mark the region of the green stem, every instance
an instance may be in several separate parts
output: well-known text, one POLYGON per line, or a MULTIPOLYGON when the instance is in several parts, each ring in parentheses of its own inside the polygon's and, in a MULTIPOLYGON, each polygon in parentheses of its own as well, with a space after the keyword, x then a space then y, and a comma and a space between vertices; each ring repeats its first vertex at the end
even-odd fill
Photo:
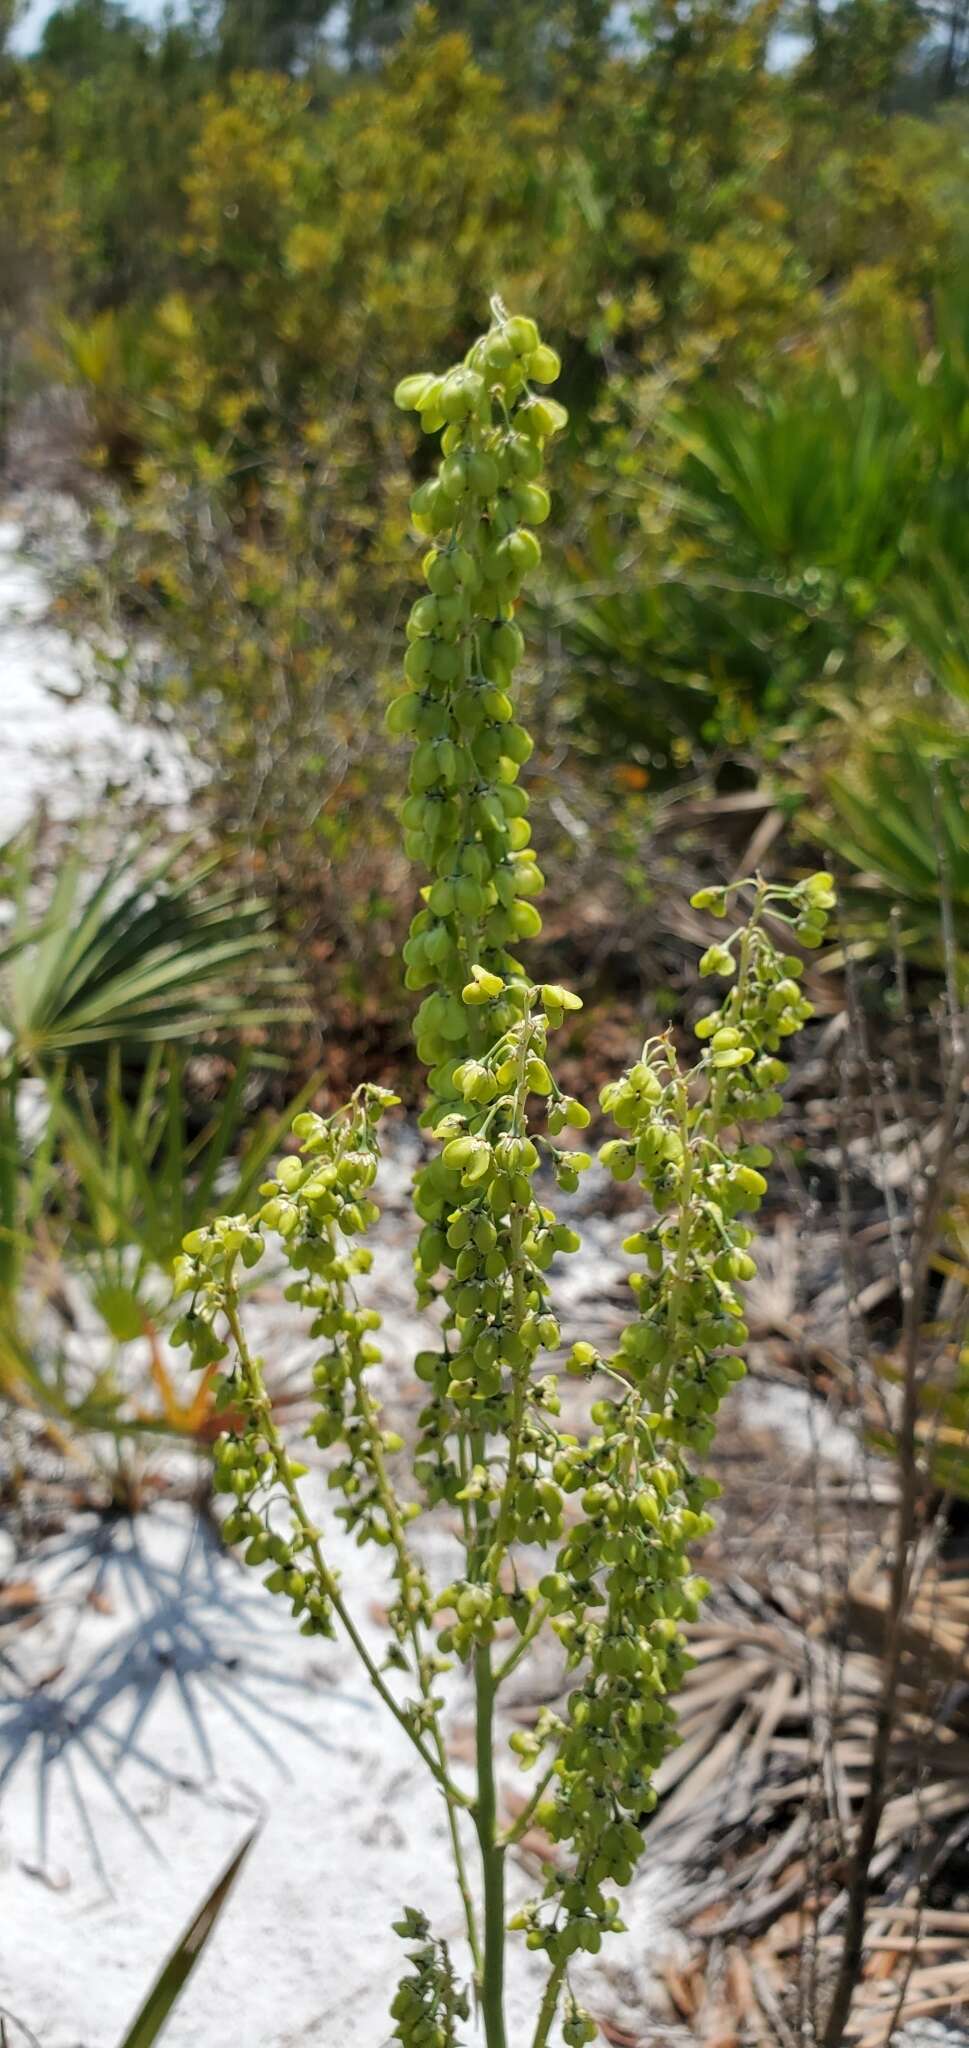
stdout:
POLYGON ((546 2048, 551 2028, 556 2012, 560 1990, 565 1973, 565 1963, 556 1965, 549 1976, 533 2041, 532 2048, 546 2048))
MULTIPOLYGON (((512 1416, 509 1429, 507 1471, 495 1523, 495 1531, 487 1566, 490 1583, 497 1587, 502 1562, 508 1547, 514 1523, 514 1507, 525 1415, 530 1366, 527 1360, 514 1374, 512 1416)), ((523 1244, 528 1205, 516 1205, 510 1221, 510 1241, 512 1284, 512 1322, 515 1329, 520 1330, 525 1319, 527 1305, 523 1265, 523 1244)), ((517 1136, 527 1136, 526 1102, 527 1094, 526 1069, 531 1047, 531 1017, 527 1016, 522 1019, 512 1111, 512 1126, 517 1136)))
POLYGON ((681 1308, 685 1294, 692 1221, 690 1206, 692 1192, 694 1159, 691 1143, 688 1096, 685 1082, 679 1079, 678 1090, 680 1135, 683 1148, 683 1166, 679 1196, 679 1223, 673 1282, 669 1294, 667 1353, 661 1374, 658 1405, 662 1408, 673 1374, 681 1308))
POLYGON ((526 1806, 511 1827, 500 1837, 505 1847, 511 1846, 522 1838, 527 1831, 555 1773, 554 1761, 547 1769, 532 1794, 526 1806))
POLYGON ((240 1362, 246 1376, 251 1406, 258 1411, 259 1427, 273 1460, 275 1474, 285 1493, 294 1519, 306 1540, 321 1585, 361 1661, 373 1687, 444 1792, 448 1803, 469 1807, 472 1801, 456 1786, 434 1756, 425 1747, 406 1714, 385 1683, 344 1602, 338 1582, 324 1558, 318 1532, 310 1520, 295 1482, 290 1473, 285 1447, 273 1419, 270 1403, 247 1343, 239 1314, 237 1294, 227 1271, 225 1283, 225 1313, 240 1362))
POLYGON ((481 2007, 487 2048, 506 2048, 503 2005, 505 1930, 504 1887, 504 1848, 497 1836, 496 1794, 493 1747, 493 1730, 495 1686, 489 1645, 479 1644, 475 1656, 476 1714, 476 1750, 478 1793, 475 1816, 481 1854, 484 1901, 484 1955, 481 1988, 481 2007))
MULTIPOLYGON (((483 1973, 483 1959, 476 1915, 459 1832, 457 1811, 445 1789, 445 1797, 449 1832, 456 1879, 462 1902, 475 1982, 479 1982, 483 1973)), ((446 1769, 444 1746, 438 1730, 436 1734, 435 1747, 442 1770, 446 1769)))
MULTIPOLYGON (((397 1558, 402 1597, 407 1605, 409 1577, 415 1568, 408 1546, 396 1498, 386 1469, 379 1425, 364 1378, 365 1369, 359 1345, 355 1342, 351 1348, 351 1370, 359 1412, 368 1431, 373 1469, 397 1558)), ((437 1760, 445 1790, 448 1824, 455 1874, 464 1912, 468 1940, 476 1979, 482 1973, 482 1958, 475 1911, 459 1832, 457 1812, 446 1790, 448 1776, 444 1741, 437 1714, 431 1710, 427 1730, 437 1760)), ((418 1620, 408 1609, 408 1628, 414 1652, 418 1681, 426 1703, 430 1708, 431 1688, 427 1675, 418 1620)))
POLYGON ((520 1639, 503 1663, 498 1666, 495 1672, 495 1684, 496 1690, 515 1669, 540 1631, 548 1617, 551 1610, 546 1601, 539 1601, 533 1611, 520 1639))
MULTIPOLYGON (((506 1553, 513 1525, 515 1496, 521 1452, 521 1440, 525 1417, 526 1398, 530 1367, 527 1361, 515 1371, 513 1379, 512 1414, 509 1430, 507 1471, 495 1523, 495 1530, 487 1566, 488 1577, 493 1586, 498 1585, 502 1561, 506 1553)), ((522 1268, 522 1247, 524 1231, 524 1210, 516 1209, 512 1218, 510 1234, 512 1267, 512 1322, 515 1329, 520 1330, 526 1314, 524 1278, 522 1268)))

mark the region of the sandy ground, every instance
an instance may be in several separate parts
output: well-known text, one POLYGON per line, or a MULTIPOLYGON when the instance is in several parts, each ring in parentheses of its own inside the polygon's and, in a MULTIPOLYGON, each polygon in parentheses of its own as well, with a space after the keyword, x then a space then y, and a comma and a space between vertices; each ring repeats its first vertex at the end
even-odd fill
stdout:
MULTIPOLYGON (((165 2034, 173 2048, 249 2048, 333 2048, 350 2041, 374 2048, 389 2038, 387 2011, 403 1952, 390 1927, 404 1903, 420 1904, 463 1961, 462 1926, 440 1801, 401 1732, 370 1694, 348 1646, 300 1639, 284 1609, 229 1557, 189 1507, 174 1503, 111 1526, 83 1516, 28 1561, 42 1603, 38 1625, 19 1636, 0 1702, 0 2002, 27 2024, 45 2048, 113 2048, 171 1945, 255 1820, 261 1829, 218 1929, 165 2034)), ((654 1866, 630 1895, 630 1931, 583 1980, 598 2011, 626 2021, 642 2018, 649 1955, 666 1942, 660 1900, 670 1876, 654 1866)), ((319 1508, 351 1607, 375 1647, 386 1585, 377 1560, 338 1539, 321 1497, 319 1508)), ((508 1999, 511 2040, 525 2042, 537 2003, 538 1973, 519 1942, 513 1950, 508 1999)), ((470 1731, 470 1701, 459 1679, 449 1722, 460 1779, 470 1731)), ((512 1901, 533 1888, 527 1872, 512 1864, 508 1885, 512 1901)), ((514 1760, 509 1756, 501 1780, 515 1784, 514 1760)))
MULTIPOLYGON (((120 2038, 159 1963, 256 1816, 263 1824, 216 1936, 184 1995, 165 2038, 178 2048, 202 2039, 208 2048, 382 2042, 400 1946, 389 1927, 405 1902, 420 1903, 459 1952, 461 1929, 440 1803, 402 1733, 371 1698, 345 1645, 306 1644, 280 1606, 218 1549, 187 1509, 172 1506, 110 1531, 81 1523, 30 1567, 48 1602, 29 1649, 33 1675, 62 1670, 31 1697, 10 1698, 0 1717, 0 1746, 6 1754, 0 1877, 1 1998, 49 2048, 108 2048, 120 2038)), ((372 1560, 352 1551, 343 1561, 346 1592, 363 1621, 384 1590, 372 1560)), ((532 2002, 518 1969, 510 2004, 521 2021, 532 2002)))
MULTIPOLYGON (((185 791, 183 768, 159 751, 156 737, 124 723, 94 691, 80 692, 82 656, 66 634, 48 621, 49 595, 39 561, 29 546, 30 505, 0 511, 0 835, 5 838, 28 822, 41 799, 56 817, 74 817, 101 801, 105 785, 117 780, 130 793, 132 780, 150 799, 175 802, 185 791)), ((66 529, 70 519, 65 507, 62 518, 66 529)))

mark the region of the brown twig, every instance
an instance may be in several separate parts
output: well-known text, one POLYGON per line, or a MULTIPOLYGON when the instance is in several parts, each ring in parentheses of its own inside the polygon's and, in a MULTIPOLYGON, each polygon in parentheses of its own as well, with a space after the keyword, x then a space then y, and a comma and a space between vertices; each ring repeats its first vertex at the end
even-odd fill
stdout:
POLYGON ((883 1674, 872 1739, 867 1785, 850 1866, 842 1952, 822 2038, 822 2048, 841 2048, 863 1957, 865 1925, 878 1834, 887 1799, 889 1755, 897 1714, 905 1624, 921 1516, 922 1498, 919 1435, 921 1337, 927 1286, 937 1227, 947 1192, 947 1171, 965 1128, 966 1113, 963 1095, 967 1072, 966 1052, 960 1047, 948 1075, 942 1114, 943 1140, 931 1165, 927 1168, 908 1270, 903 1274, 903 1397, 898 1439, 899 1492, 895 1518, 883 1655, 883 1674))

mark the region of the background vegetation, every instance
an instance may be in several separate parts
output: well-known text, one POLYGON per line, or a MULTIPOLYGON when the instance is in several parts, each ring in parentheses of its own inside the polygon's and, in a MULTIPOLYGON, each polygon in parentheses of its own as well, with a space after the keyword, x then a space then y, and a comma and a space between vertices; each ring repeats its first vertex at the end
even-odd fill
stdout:
MULTIPOLYGON (((774 863, 813 857, 797 835, 820 836, 857 874, 850 928, 877 947, 897 902, 921 959, 937 962, 939 858, 961 943, 969 921, 964 801, 969 651, 963 604, 965 459, 969 442, 969 114, 969 31, 962 1, 858 0, 794 10, 769 0, 653 0, 628 12, 596 0, 327 5, 318 0, 223 1, 149 27, 113 0, 77 0, 51 15, 34 56, 3 59, 0 121, 2 418, 52 382, 83 393, 92 549, 68 596, 81 631, 112 627, 109 683, 122 702, 183 734, 206 778, 211 826, 271 894, 332 1027, 344 999, 386 1018, 403 880, 375 712, 392 687, 405 566, 405 475, 387 394, 419 354, 451 360, 475 333, 491 290, 537 311, 562 348, 572 430, 556 476, 568 521, 553 513, 531 643, 543 656, 531 706, 541 734, 533 775, 554 779, 570 889, 561 891, 562 930, 586 919, 591 868, 615 928, 634 916, 637 956, 655 967, 669 792, 760 793, 785 811, 774 863)), ((736 850, 722 830, 691 858, 727 870, 736 850)))

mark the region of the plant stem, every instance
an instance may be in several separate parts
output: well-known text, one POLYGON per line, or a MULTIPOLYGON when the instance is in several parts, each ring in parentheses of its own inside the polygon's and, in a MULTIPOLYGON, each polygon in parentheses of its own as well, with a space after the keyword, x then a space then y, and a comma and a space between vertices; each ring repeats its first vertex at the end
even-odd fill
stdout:
POLYGON ((512 1826, 505 1831, 501 1838, 506 1847, 520 1840, 527 1831, 555 1773, 554 1761, 546 1770, 529 1799, 527 1804, 512 1826))
POLYGON ((669 1295, 667 1352, 660 1379, 659 1404, 662 1409, 670 1385, 676 1360, 675 1350, 679 1328, 680 1312, 686 1287, 692 1220, 690 1205, 692 1190, 694 1162, 691 1141, 687 1087, 682 1080, 677 1085, 680 1133, 683 1150, 683 1166, 679 1194, 679 1222, 673 1283, 669 1295))
POLYGON ((476 1711, 476 1752, 478 1791, 475 1819, 480 1845, 484 1896, 484 1955, 481 1988, 481 2005, 487 2048, 506 2048, 503 2007, 505 1930, 504 1919, 504 1848, 497 1838, 493 1732, 495 1686, 489 1645, 479 1644, 475 1654, 476 1711))
MULTIPOLYGON (((377 1486, 387 1517, 397 1558, 402 1597, 407 1599, 408 1577, 412 1564, 396 1499, 385 1465, 380 1429, 364 1379, 364 1364, 358 1344, 352 1346, 351 1371, 357 1398, 358 1410, 367 1428, 377 1486)), ((449 1833, 456 1880, 462 1903, 475 1977, 481 1978, 482 1959, 476 1916, 459 1832, 457 1810, 449 1795, 445 1745, 437 1714, 431 1710, 428 1732, 440 1770, 445 1795, 449 1833)), ((430 1708, 431 1690, 425 1671, 421 1639, 416 1617, 410 1614, 409 1628, 422 1695, 430 1708)))
MULTIPOLYGON (((513 1374, 513 1410, 509 1428, 507 1469, 495 1523, 494 1535, 487 1564, 488 1576, 493 1586, 498 1586, 502 1561, 507 1551, 514 1523, 514 1504, 520 1458, 530 1367, 527 1361, 513 1374)), ((523 1245, 528 1205, 515 1205, 510 1222, 512 1289, 511 1315, 513 1328, 520 1331, 526 1315, 526 1297, 523 1255, 523 1245)), ((517 1069, 511 1125, 518 1135, 527 1136, 525 1108, 527 1094, 526 1071, 531 1045, 531 1017, 523 1018, 517 1057, 517 1069)))
POLYGON ((293 1516, 305 1536, 322 1587, 367 1672, 371 1684, 407 1736, 450 1802, 466 1807, 471 1804, 434 1757, 428 1752, 408 1717, 386 1685, 343 1600, 339 1584, 323 1556, 319 1534, 309 1518, 297 1486, 289 1471, 286 1451, 272 1416, 270 1402, 249 1349, 238 1311, 238 1299, 228 1272, 225 1284, 225 1313, 247 1382, 251 1403, 259 1412, 259 1427, 272 1456, 276 1476, 286 1495, 293 1516))
POLYGON ((565 1964, 557 1964, 549 1976, 538 2020, 532 2048, 546 2048, 551 2027, 554 2019, 565 1968, 565 1964))
POLYGON ((548 1603, 543 1600, 537 1603, 518 1643, 496 1670, 494 1675, 496 1690, 515 1669, 544 1625, 551 1611, 548 1603))

